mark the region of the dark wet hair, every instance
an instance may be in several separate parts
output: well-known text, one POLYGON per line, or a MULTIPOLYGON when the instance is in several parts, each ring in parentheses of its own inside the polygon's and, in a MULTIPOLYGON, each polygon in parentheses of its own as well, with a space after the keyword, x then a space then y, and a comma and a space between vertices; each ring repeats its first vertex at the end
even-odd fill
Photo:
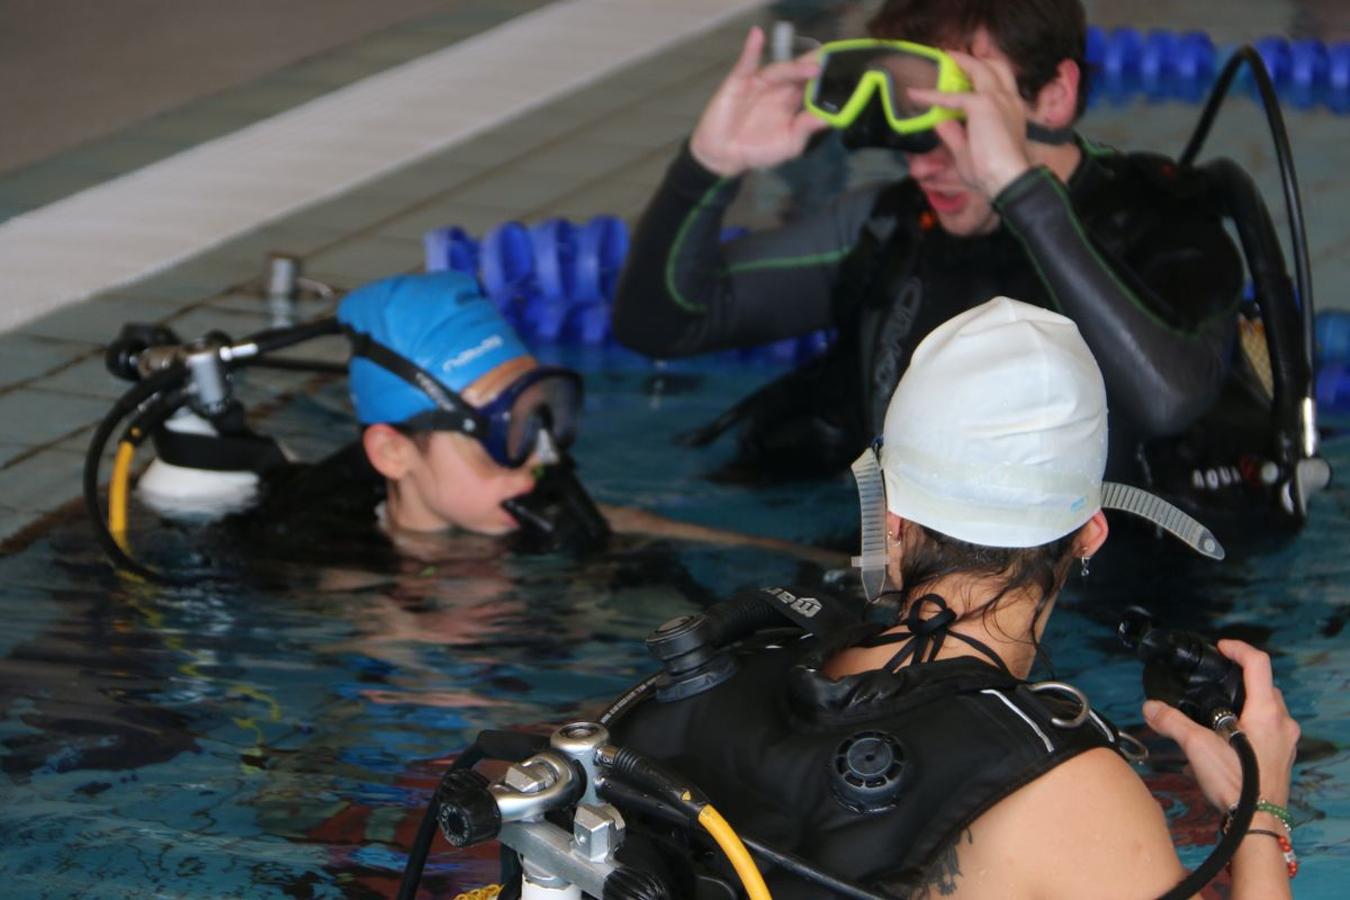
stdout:
POLYGON ((1020 95, 1032 103, 1041 89, 1055 78, 1060 62, 1067 58, 1075 62, 1081 72, 1075 118, 1082 115, 1086 105, 1088 72, 1086 61, 1086 17, 1080 0, 887 0, 867 25, 873 38, 902 39, 929 45, 968 46, 977 29, 984 28, 1002 52, 1014 63, 1020 95))
MULTIPOLYGON (((1035 633, 1035 623, 1039 621, 1050 601, 1062 587, 1069 573, 1074 541, 1079 529, 1049 543, 1029 548, 999 548, 968 543, 916 523, 908 523, 919 530, 922 538, 907 548, 900 565, 902 585, 900 592, 886 599, 897 605, 896 613, 904 613, 912 601, 928 593, 927 588, 940 579, 952 575, 996 579, 1000 582, 999 590, 988 600, 960 614, 958 621, 979 617, 986 618, 997 609, 1004 598, 1030 589, 1037 598, 1029 642, 1040 656, 1041 649, 1035 633)), ((1005 635, 1013 639, 1021 639, 1021 635, 1005 635)))

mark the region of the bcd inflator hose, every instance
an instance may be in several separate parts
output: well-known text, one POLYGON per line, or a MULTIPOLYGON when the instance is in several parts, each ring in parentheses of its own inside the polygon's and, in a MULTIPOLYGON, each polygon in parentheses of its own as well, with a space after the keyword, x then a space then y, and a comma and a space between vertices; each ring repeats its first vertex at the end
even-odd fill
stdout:
MULTIPOLYGON (((167 577, 135 561, 124 548, 125 536, 114 534, 105 517, 99 497, 99 477, 102 457, 110 439, 120 423, 136 413, 139 433, 131 426, 124 434, 123 445, 130 444, 130 453, 119 446, 118 478, 130 478, 131 454, 150 428, 167 418, 183 399, 179 388, 186 377, 184 370, 176 366, 155 373, 134 385, 114 405, 95 431, 86 455, 83 473, 83 492, 86 509, 99 542, 116 568, 149 580, 165 582, 167 577)), ((118 500, 124 502, 129 488, 125 483, 111 489, 118 500)), ((125 527, 125 508, 113 517, 125 527)))
POLYGON ((1236 852, 1249 827, 1259 799, 1259 769, 1255 754, 1247 738, 1236 726, 1236 719, 1228 712, 1214 728, 1225 737, 1238 756, 1241 768, 1242 784, 1238 803, 1230 819, 1227 830, 1208 857, 1182 881, 1162 896, 1161 900, 1183 900, 1197 895, 1202 888, 1215 878, 1236 852))

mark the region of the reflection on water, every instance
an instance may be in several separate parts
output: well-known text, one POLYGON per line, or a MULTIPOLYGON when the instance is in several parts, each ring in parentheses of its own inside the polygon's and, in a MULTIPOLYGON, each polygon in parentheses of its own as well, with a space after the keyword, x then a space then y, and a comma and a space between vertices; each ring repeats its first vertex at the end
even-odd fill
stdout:
MULTIPOLYGON (((32 545, 0 561, 0 612, 7 624, 0 642, 1 870, 19 896, 174 895, 276 897, 391 896, 427 796, 448 757, 484 727, 554 723, 584 715, 650 670, 641 640, 654 625, 750 584, 819 580, 816 567, 766 552, 623 538, 594 560, 511 556, 491 542, 452 542, 443 554, 372 573, 334 559, 322 567, 268 560, 228 578, 229 550, 192 545, 193 532, 143 523, 136 541, 158 561, 215 572, 186 587, 163 588, 117 580, 106 571, 84 523, 74 514, 32 545)), ((1256 639, 1278 653, 1276 672, 1306 735, 1296 786, 1301 897, 1331 896, 1349 857, 1346 660, 1342 631, 1350 598, 1344 549, 1350 529, 1346 490, 1338 486, 1319 498, 1311 533, 1256 560, 1190 568, 1184 588, 1157 570, 1140 598, 1170 623, 1256 639)), ((716 458, 671 448, 669 437, 714 412, 721 398, 745 389, 747 370, 711 370, 681 381, 690 391, 653 397, 643 373, 595 375, 578 459, 600 501, 640 504, 679 518, 799 540, 837 540, 854 525, 854 502, 849 481, 751 491, 699 479, 716 458)), ((1087 584, 1074 583, 1047 635, 1056 674, 1073 680, 1122 725, 1139 725, 1139 669, 1111 635, 1121 599, 1113 576, 1095 569, 1087 584)), ((1150 780, 1164 801, 1190 863, 1208 849, 1215 823, 1173 751, 1161 746, 1150 780)), ((493 880, 497 859, 489 847, 464 857, 434 857, 427 883, 443 891, 493 880)), ((1341 471, 1350 471, 1344 441, 1328 448, 1341 471)))

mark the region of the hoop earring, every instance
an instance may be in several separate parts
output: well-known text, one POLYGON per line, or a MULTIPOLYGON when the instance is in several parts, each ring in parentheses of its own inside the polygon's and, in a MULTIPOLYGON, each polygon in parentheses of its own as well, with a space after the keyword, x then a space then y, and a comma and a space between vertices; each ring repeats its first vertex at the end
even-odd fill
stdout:
POLYGON ((1086 556, 1080 557, 1081 571, 1081 575, 1084 579, 1089 576, 1090 566, 1089 567, 1090 557, 1086 556))

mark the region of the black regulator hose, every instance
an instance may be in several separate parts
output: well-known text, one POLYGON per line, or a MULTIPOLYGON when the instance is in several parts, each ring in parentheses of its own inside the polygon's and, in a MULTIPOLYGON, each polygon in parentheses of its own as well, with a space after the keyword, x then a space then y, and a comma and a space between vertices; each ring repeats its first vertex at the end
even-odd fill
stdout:
MULTIPOLYGON (((437 829, 439 806, 439 785, 427 806, 420 823, 401 879, 397 895, 398 900, 414 900, 437 829)), ((485 757, 479 742, 475 741, 455 759, 447 773, 470 769, 485 757)))
POLYGON ((246 337, 235 346, 251 344, 256 346, 258 355, 262 355, 319 337, 341 334, 343 330, 340 322, 333 315, 315 321, 295 326, 267 329, 246 337))
POLYGON ((473 743, 457 756, 446 772, 427 805, 410 851, 396 896, 398 900, 414 900, 421 881, 427 859, 438 828, 442 791, 448 780, 457 774, 470 770, 479 762, 486 759, 520 762, 545 748, 549 740, 539 735, 508 731, 488 730, 480 733, 473 743))
POLYGON ((142 418, 148 413, 155 417, 166 417, 174 410, 165 408, 173 401, 159 396, 165 391, 180 385, 186 377, 186 371, 177 365, 157 372, 137 383, 117 401, 95 431, 86 454, 83 475, 83 495, 86 508, 100 545, 116 567, 152 581, 167 582, 171 579, 137 562, 126 553, 109 530, 99 498, 99 476, 102 457, 109 440, 119 424, 126 418, 144 406, 142 418), (158 398, 160 402, 147 406, 158 398))
POLYGON ((1246 835, 1258 803, 1259 785, 1259 769, 1255 754, 1245 734, 1237 729, 1234 718, 1226 720, 1231 723, 1229 727, 1216 729, 1226 733, 1230 745, 1237 753, 1241 767, 1242 785, 1238 803, 1231 817, 1226 831, 1210 855, 1182 881, 1162 896, 1159 900, 1183 900, 1197 895, 1201 889, 1216 877, 1222 868, 1228 864, 1246 835))
POLYGON ((1236 50, 1226 63, 1209 94, 1205 108, 1179 160, 1183 166, 1191 165, 1200 152, 1239 68, 1245 63, 1250 71, 1259 93, 1277 156, 1289 225, 1290 238, 1295 260, 1295 276, 1303 322, 1305 352, 1310 373, 1314 371, 1315 358, 1314 313, 1311 272, 1302 205, 1289 137, 1275 88, 1261 56, 1251 45, 1244 45, 1236 50))

